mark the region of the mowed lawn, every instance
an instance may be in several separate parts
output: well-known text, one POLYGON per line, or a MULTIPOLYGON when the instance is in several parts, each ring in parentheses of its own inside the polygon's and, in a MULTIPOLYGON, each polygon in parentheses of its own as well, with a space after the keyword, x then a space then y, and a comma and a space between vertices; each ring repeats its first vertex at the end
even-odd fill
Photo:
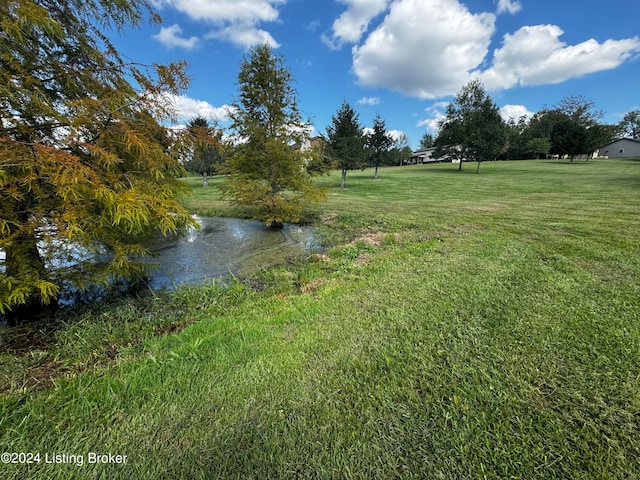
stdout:
MULTIPOLYGON (((326 253, 268 269, 225 286, 205 285, 94 310, 57 333, 57 342, 49 354, 68 368, 50 384, 21 389, 16 385, 1 395, 0 444, 5 452, 41 452, 42 462, 29 465, 0 464, 1 478, 244 478, 607 479, 640 478, 640 160, 594 160, 587 162, 532 161, 483 163, 477 176, 473 164, 459 172, 450 164, 383 168, 375 181, 371 170, 349 172, 344 191, 339 186, 339 171, 317 180, 328 188, 327 202, 312 212, 323 236, 333 246, 326 253), (182 325, 173 333, 102 346, 93 338, 130 325, 144 325, 157 319, 182 325), (125 463, 87 464, 88 452, 128 456, 125 463), (84 456, 85 464, 46 464, 44 453, 84 456)), ((184 204, 201 214, 241 214, 217 197, 218 177, 204 190, 197 179, 187 179, 195 188, 184 204)))

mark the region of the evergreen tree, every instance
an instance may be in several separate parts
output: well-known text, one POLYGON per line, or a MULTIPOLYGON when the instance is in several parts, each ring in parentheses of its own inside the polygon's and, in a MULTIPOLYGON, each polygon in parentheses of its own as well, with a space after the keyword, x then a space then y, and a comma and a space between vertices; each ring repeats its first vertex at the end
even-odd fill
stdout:
POLYGON ((362 127, 359 123, 359 116, 351 106, 345 101, 341 106, 337 113, 332 118, 332 124, 327 127, 328 148, 332 157, 336 162, 341 171, 341 188, 345 187, 346 176, 348 171, 353 169, 364 168, 365 162, 365 140, 362 127))
POLYGON ((215 167, 220 164, 222 160, 221 145, 220 139, 221 133, 212 127, 206 119, 200 115, 191 119, 187 125, 187 135, 185 136, 189 144, 189 154, 190 158, 185 162, 185 168, 190 171, 197 173, 203 176, 203 187, 208 187, 208 176, 213 174, 215 167))
POLYGON ((386 125, 383 119, 377 114, 374 120, 372 132, 366 136, 366 142, 367 146, 371 152, 370 159, 375 168, 374 178, 378 179, 378 167, 383 164, 385 157, 388 156, 389 151, 393 143, 393 139, 386 130, 386 125))
POLYGON ((5 254, 0 263, 0 312, 12 321, 30 317, 42 309, 55 307, 63 284, 83 288, 95 283, 107 286, 120 277, 135 278, 145 274, 144 265, 135 258, 147 253, 141 242, 158 230, 165 233, 178 231, 192 220, 176 199, 185 186, 175 178, 183 171, 172 149, 174 141, 164 125, 174 114, 162 95, 180 93, 188 83, 183 64, 144 66, 124 62, 100 28, 119 30, 140 24, 148 14, 153 22, 160 21, 146 0, 5 0, 0 3, 0 171, 0 250, 5 254), (75 258, 76 262, 64 268, 53 267, 64 263, 64 251, 79 247, 90 253, 110 253, 110 260, 105 263, 75 258))
POLYGON ((240 206, 249 207, 254 217, 263 221, 270 227, 282 227, 283 222, 300 220, 305 209, 313 202, 320 202, 326 193, 314 185, 312 178, 305 167, 311 153, 294 146, 305 144, 309 137, 308 124, 302 122, 297 103, 296 92, 292 85, 293 79, 281 56, 276 56, 268 45, 260 45, 253 48, 243 59, 238 76, 239 97, 233 104, 234 108, 231 112, 232 128, 240 142, 228 160, 228 177, 222 187, 223 194, 240 206))

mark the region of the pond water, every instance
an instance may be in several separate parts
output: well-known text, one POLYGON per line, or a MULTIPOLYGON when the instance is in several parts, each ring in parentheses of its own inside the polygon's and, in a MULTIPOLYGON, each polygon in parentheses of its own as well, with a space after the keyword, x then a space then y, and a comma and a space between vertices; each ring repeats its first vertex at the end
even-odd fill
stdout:
POLYGON ((171 288, 182 283, 194 283, 209 278, 227 277, 231 273, 241 275, 250 274, 265 266, 269 266, 294 257, 321 251, 321 245, 312 227, 287 224, 281 229, 270 229, 261 222, 231 218, 205 217, 196 216, 200 229, 191 230, 184 236, 163 237, 156 240, 151 249, 156 256, 148 260, 153 267, 149 285, 152 289, 171 288))
MULTIPOLYGON (((155 255, 144 260, 149 264, 151 274, 146 284, 153 290, 170 289, 184 283, 195 283, 211 278, 225 278, 232 274, 241 276, 248 275, 264 267, 272 266, 292 258, 322 251, 313 227, 287 224, 281 229, 269 229, 262 222, 231 218, 193 216, 200 228, 190 230, 184 235, 155 238, 148 247, 155 255)), ((59 242, 48 246, 55 249, 56 255, 49 263, 49 267, 56 269, 68 268, 81 260, 96 258, 76 245, 70 245, 59 242)), ((67 285, 62 287, 59 305, 66 306, 79 302, 89 302, 102 299, 106 292, 100 287, 90 288, 85 292, 80 292, 67 285)), ((4 252, 0 251, 0 265, 4 259, 4 252)))

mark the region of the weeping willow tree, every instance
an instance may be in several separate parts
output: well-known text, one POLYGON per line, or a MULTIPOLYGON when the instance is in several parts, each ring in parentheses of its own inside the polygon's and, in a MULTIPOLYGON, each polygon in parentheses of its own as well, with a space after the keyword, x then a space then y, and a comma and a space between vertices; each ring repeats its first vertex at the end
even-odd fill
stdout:
POLYGON ((43 309, 56 306, 62 287, 86 288, 93 284, 111 285, 115 279, 140 277, 146 272, 138 258, 148 253, 143 246, 144 239, 159 231, 165 234, 183 229, 192 220, 176 199, 185 187, 175 178, 183 171, 171 146, 176 143, 165 126, 173 114, 164 94, 181 92, 188 83, 184 64, 142 66, 124 62, 102 31, 118 31, 150 19, 156 23, 159 19, 146 0, 5 0, 0 3, 0 312, 12 321, 28 318, 43 309), (105 262, 93 262, 92 254, 104 254, 105 262))
POLYGON ((309 141, 308 125, 303 122, 297 104, 296 92, 292 85, 292 77, 281 56, 276 56, 268 45, 257 45, 243 59, 238 76, 239 97, 230 113, 232 128, 240 141, 228 161, 228 177, 222 187, 223 193, 237 205, 249 208, 255 217, 271 227, 282 227, 284 221, 298 222, 309 204, 321 201, 325 195, 325 190, 316 187, 306 167, 317 153, 312 150, 306 150, 300 147, 309 141))

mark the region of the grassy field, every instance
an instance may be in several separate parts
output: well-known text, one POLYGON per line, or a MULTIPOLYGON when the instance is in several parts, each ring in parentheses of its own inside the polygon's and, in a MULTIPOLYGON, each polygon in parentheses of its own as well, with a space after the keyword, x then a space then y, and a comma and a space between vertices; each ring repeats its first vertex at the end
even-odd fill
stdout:
MULTIPOLYGON (((459 174, 451 164, 384 168, 376 181, 371 170, 349 172, 346 190, 339 189, 339 171, 317 180, 328 188, 328 201, 312 214, 330 247, 326 253, 263 271, 225 286, 210 284, 73 313, 40 336, 54 335, 53 344, 37 344, 28 352, 2 352, 0 363, 5 372, 0 411, 0 451, 41 453, 40 464, 0 464, 1 478, 251 478, 618 479, 640 477, 640 160, 595 160, 571 164, 554 161, 484 163, 478 176, 470 166, 459 174), (126 456, 125 463, 89 464, 89 452, 126 456), (76 464, 45 463, 45 454, 75 455, 76 464), (56 375, 49 382, 39 369, 56 375)), ((195 212, 220 215, 242 215, 217 198, 215 177, 207 190, 199 187, 198 179, 187 179, 195 188, 185 204, 195 212)))

